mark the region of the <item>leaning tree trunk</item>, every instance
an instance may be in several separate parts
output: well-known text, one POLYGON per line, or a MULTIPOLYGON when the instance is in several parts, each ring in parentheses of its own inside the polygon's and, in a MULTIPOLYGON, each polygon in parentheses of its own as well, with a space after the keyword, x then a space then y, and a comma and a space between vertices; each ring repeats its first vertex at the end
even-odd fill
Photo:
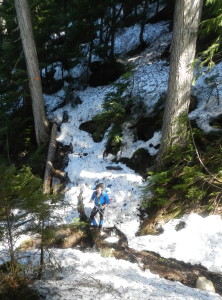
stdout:
POLYGON ((162 137, 160 150, 157 159, 157 168, 160 169, 163 165, 163 158, 170 149, 171 146, 177 144, 183 146, 187 138, 187 132, 186 119, 188 112, 190 102, 191 90, 193 75, 193 63, 195 54, 197 34, 202 8, 203 0, 178 0, 175 5, 174 20, 173 35, 171 51, 171 60, 166 105, 164 113, 162 129, 162 137))
POLYGON ((28 74, 29 81, 29 85, 32 101, 32 105, 35 127, 36 140, 38 145, 48 140, 48 122, 46 118, 45 110, 44 105, 42 88, 40 74, 38 63, 37 53, 32 29, 31 18, 30 12, 27 0, 15 0, 15 5, 18 23, 24 52, 25 56, 28 74))

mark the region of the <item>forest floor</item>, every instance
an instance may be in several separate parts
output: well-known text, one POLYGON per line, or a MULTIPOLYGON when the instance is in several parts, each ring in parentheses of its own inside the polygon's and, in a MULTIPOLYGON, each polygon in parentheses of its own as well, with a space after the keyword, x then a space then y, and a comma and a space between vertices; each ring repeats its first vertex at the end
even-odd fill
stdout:
POLYGON ((124 259, 129 261, 133 263, 137 263, 142 270, 149 269, 152 273, 157 274, 161 277, 173 281, 178 281, 187 286, 195 288, 197 278, 203 276, 212 282, 215 288, 216 293, 222 295, 222 274, 211 272, 204 267, 200 265, 192 265, 189 263, 187 263, 170 258, 164 258, 160 256, 160 255, 150 251, 137 251, 127 246, 127 240, 123 233, 118 230, 114 227, 115 228, 108 228, 104 229, 102 235, 98 234, 98 237, 96 241, 96 248, 106 247, 110 247, 116 249, 112 252, 114 257, 118 259, 124 259), (113 235, 113 230, 116 235, 119 235, 119 240, 117 244, 109 244, 106 242, 106 238, 113 235))
MULTIPOLYGON (((180 281, 183 285, 195 288, 198 277, 204 277, 211 281, 215 288, 215 292, 222 296, 222 274, 209 271, 204 267, 200 265, 193 265, 171 258, 164 258, 152 251, 137 251, 129 247, 128 246, 128 242, 126 236, 119 230, 115 227, 107 228, 103 228, 102 234, 95 229, 87 225, 82 227, 76 228, 75 226, 67 227, 61 230, 57 228, 56 231, 58 230, 56 239, 49 247, 66 248, 70 247, 77 248, 83 251, 89 250, 90 248, 109 256, 113 256, 117 259, 123 259, 137 264, 144 271, 147 269, 163 278, 173 281, 180 281), (106 239, 113 236, 118 237, 118 242, 112 243, 106 241, 106 239)), ((60 148, 59 158, 57 158, 61 165, 59 167, 63 169, 67 162, 67 157, 70 149, 65 149, 61 156, 61 150, 60 148)), ((217 213, 221 214, 221 208, 218 204, 217 209, 217 213)))
MULTIPOLYGON (((147 269, 154 274, 156 274, 163 278, 173 281, 181 282, 184 285, 190 287, 195 288, 198 277, 204 277, 212 282, 215 288, 216 293, 222 296, 222 274, 209 271, 204 267, 200 265, 193 265, 171 258, 164 258, 152 251, 137 251, 129 247, 128 246, 128 242, 126 236, 119 230, 115 227, 107 228, 103 228, 102 232, 99 232, 96 228, 86 225, 82 227, 70 226, 54 230, 56 238, 48 247, 65 248, 77 248, 84 252, 87 251, 95 251, 106 257, 112 256, 118 259, 126 260, 136 264, 144 271, 147 269), (113 243, 107 240, 111 237, 115 237, 116 239, 113 243)), ((40 240, 36 242, 34 247, 38 248, 40 240)))

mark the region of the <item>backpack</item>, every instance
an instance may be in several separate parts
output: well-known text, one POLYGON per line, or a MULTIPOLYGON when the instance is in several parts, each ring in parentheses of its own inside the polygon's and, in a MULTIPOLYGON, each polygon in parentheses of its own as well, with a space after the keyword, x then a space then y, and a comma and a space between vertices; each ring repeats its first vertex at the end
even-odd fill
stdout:
POLYGON ((110 202, 112 202, 111 195, 111 186, 113 185, 109 184, 108 184, 106 187, 104 183, 101 183, 97 181, 94 183, 93 190, 94 191, 96 190, 96 186, 99 185, 101 185, 103 192, 104 192, 108 195, 110 202))

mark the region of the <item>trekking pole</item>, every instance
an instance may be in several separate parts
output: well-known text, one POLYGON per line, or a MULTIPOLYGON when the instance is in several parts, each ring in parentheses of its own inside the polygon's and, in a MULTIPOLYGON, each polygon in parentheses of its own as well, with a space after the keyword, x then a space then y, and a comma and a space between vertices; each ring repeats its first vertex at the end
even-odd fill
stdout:
POLYGON ((95 206, 98 210, 98 211, 104 215, 104 211, 103 213, 100 208, 96 205, 95 206))

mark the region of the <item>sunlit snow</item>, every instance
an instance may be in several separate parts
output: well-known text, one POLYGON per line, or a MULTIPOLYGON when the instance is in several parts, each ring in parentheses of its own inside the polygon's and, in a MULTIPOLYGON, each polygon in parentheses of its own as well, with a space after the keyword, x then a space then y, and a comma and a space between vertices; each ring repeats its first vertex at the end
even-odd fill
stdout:
MULTIPOLYGON (((136 236, 140 223, 138 207, 140 203, 141 188, 145 183, 142 177, 126 166, 121 163, 112 162, 112 156, 103 157, 107 136, 99 143, 95 143, 90 134, 79 129, 80 124, 91 119, 102 110, 102 103, 105 95, 113 89, 112 85, 96 88, 88 87, 82 91, 76 91, 82 102, 73 109, 70 105, 55 110, 56 106, 60 103, 64 94, 64 89, 54 95, 44 95, 48 117, 61 124, 57 140, 65 145, 71 145, 73 150, 69 157, 68 165, 65 170, 70 180, 66 188, 65 201, 69 206, 54 212, 62 217, 61 223, 72 223, 74 219, 78 217, 77 206, 77 198, 82 190, 86 214, 89 216, 92 206, 89 202, 93 187, 96 180, 112 185, 112 201, 105 213, 104 227, 116 226, 125 234, 131 247, 137 250, 150 250, 158 253, 164 257, 171 257, 195 264, 200 263, 211 271, 222 272, 222 221, 220 216, 210 216, 204 218, 196 214, 187 215, 180 219, 171 220, 163 226, 164 232, 158 236, 136 236), (176 225, 184 221, 185 227, 177 231, 176 225), (68 114, 68 122, 62 123, 64 111, 68 114), (107 166, 119 167, 118 170, 109 170, 107 166)), ((168 299, 211 300, 222 299, 219 295, 186 287, 179 283, 162 279, 148 271, 142 271, 137 264, 102 256, 98 253, 94 253, 94 249, 85 253, 72 249, 52 249, 52 256, 57 262, 59 266, 58 270, 54 273, 47 272, 45 279, 34 284, 47 300, 95 299, 168 299)), ((166 21, 155 25, 147 24, 145 30, 145 39, 151 45, 144 53, 130 59, 134 64, 133 80, 134 84, 134 94, 140 94, 145 100, 147 111, 151 113, 160 96, 166 93, 169 68, 169 63, 159 59, 161 52, 170 44, 171 36, 166 21)), ((198 119, 198 125, 208 132, 210 117, 221 113, 222 104, 213 91, 209 98, 206 77, 217 76, 221 64, 206 74, 201 75, 193 88, 193 92, 198 98, 198 108, 189 115, 193 119, 198 119)), ((121 153, 122 157, 130 158, 137 149, 144 148, 152 155, 156 154, 155 148, 151 147, 160 144, 161 132, 156 132, 148 142, 140 141, 134 142, 126 123, 124 133, 124 146, 121 153)), ((121 30, 117 36, 115 46, 116 53, 120 54, 136 48, 138 44, 138 26, 121 30)), ((79 65, 69 74, 80 74, 83 66, 79 65)), ((107 242, 113 243, 118 242, 117 237, 108 237, 107 242)), ((60 79, 59 64, 55 76, 60 79)), ((218 83, 219 96, 221 96, 222 86, 218 83)))

